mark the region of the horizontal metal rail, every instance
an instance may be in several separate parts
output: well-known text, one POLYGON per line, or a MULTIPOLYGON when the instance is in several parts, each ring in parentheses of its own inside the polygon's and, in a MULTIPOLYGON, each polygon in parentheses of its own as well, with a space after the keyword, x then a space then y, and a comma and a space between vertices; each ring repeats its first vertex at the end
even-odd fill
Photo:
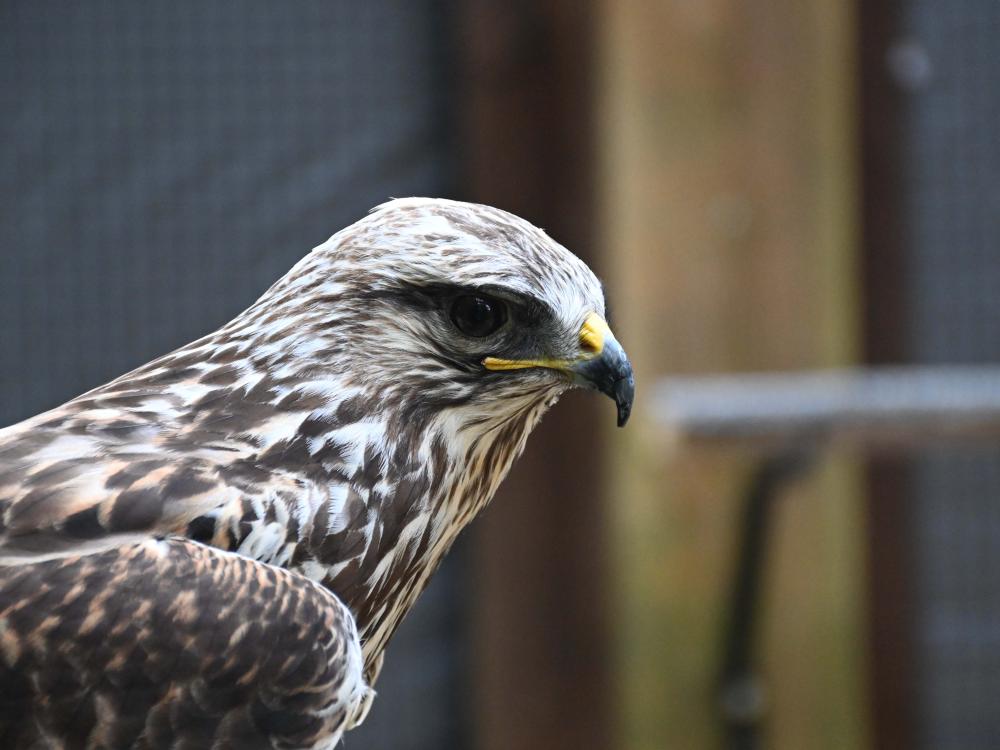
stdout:
POLYGON ((654 386, 650 401, 655 420, 667 433, 682 440, 744 443, 763 448, 780 448, 800 443, 821 447, 828 443, 867 448, 916 448, 939 440, 1000 438, 1000 366, 973 366, 910 367, 661 378, 654 386))

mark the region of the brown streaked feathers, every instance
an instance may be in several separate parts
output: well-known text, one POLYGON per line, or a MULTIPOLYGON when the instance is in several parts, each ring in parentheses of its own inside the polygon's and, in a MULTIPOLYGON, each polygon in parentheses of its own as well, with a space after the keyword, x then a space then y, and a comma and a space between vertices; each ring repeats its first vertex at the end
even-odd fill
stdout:
POLYGON ((368 694, 361 678, 361 657, 351 615, 332 593, 294 573, 181 539, 140 542, 89 555, 10 567, 0 579, 0 654, 0 685, 0 748, 62 746, 62 737, 68 747, 153 748, 192 747, 262 748, 308 748, 340 734, 363 706, 368 694))
POLYGON ((458 533, 489 500, 545 410, 573 384, 594 383, 626 409, 632 405, 631 369, 612 336, 613 357, 580 350, 579 330, 590 314, 604 315, 603 287, 583 263, 526 221, 489 207, 432 199, 406 199, 388 203, 316 248, 242 314, 215 332, 46 413, 0 431, 0 747, 138 747, 329 748, 367 713, 386 644, 458 533), (508 321, 486 337, 465 336, 448 312, 451 299, 468 294, 484 294, 507 310, 508 321), (579 370, 528 369, 493 373, 481 365, 487 356, 582 363, 579 370))

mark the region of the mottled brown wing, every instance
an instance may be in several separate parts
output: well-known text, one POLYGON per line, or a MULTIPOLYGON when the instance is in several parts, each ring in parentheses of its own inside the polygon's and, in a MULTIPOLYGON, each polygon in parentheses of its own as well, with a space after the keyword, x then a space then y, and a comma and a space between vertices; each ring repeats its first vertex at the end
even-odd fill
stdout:
POLYGON ((300 575, 183 539, 149 540, 89 555, 0 568, 0 747, 207 748, 333 748, 345 729, 355 722, 370 696, 362 676, 362 657, 352 616, 334 595, 300 575))
POLYGON ((249 556, 276 563, 283 552, 278 541, 294 545, 308 529, 300 528, 299 519, 309 519, 327 494, 311 480, 289 476, 277 469, 264 470, 242 460, 224 463, 195 456, 131 453, 121 447, 102 444, 48 452, 44 448, 21 456, 18 451, 32 442, 0 432, 0 564, 33 561, 68 555, 81 555, 135 541, 152 534, 185 536, 224 549, 235 549, 257 524, 280 523, 284 532, 271 548, 249 556))

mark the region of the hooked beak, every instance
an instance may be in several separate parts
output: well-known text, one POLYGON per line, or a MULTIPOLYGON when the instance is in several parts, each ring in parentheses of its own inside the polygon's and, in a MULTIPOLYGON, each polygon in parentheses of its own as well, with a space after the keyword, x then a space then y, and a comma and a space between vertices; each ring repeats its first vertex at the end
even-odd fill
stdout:
POLYGON ((602 317, 592 312, 584 322, 579 334, 581 354, 573 360, 509 360, 487 357, 482 361, 485 368, 492 370, 508 370, 541 367, 558 370, 570 374, 575 384, 595 389, 607 395, 615 401, 617 408, 617 423, 620 428, 628 422, 634 399, 634 374, 627 356, 602 317))
POLYGON ((580 333, 581 347, 584 353, 567 368, 578 384, 593 388, 611 397, 616 403, 619 428, 624 426, 630 415, 634 399, 634 374, 626 353, 614 336, 604 319, 592 312, 585 321, 580 333))

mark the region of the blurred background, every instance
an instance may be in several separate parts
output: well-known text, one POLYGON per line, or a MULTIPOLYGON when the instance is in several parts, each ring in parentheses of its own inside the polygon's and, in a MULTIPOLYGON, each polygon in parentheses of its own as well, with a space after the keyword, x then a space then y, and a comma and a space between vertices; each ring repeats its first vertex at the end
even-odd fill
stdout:
POLYGON ((79 2, 0 0, 0 424, 12 423, 58 403, 215 328, 245 307, 310 249, 390 196, 435 195, 491 203, 536 222, 594 266, 609 284, 614 328, 635 362, 640 391, 629 429, 616 432, 610 403, 572 393, 548 416, 497 499, 456 548, 391 645, 373 711, 364 727, 345 739, 351 749, 569 750, 738 747, 811 748, 993 748, 1000 740, 1000 444, 994 440, 873 459, 859 450, 826 453, 774 501, 751 622, 732 617, 746 494, 761 463, 754 450, 695 445, 671 438, 649 395, 663 376, 893 364, 990 363, 1000 359, 1000 5, 993 0, 842 2, 835 0, 468 0, 79 2), (748 630, 754 679, 735 706, 718 699, 729 628, 748 630))

